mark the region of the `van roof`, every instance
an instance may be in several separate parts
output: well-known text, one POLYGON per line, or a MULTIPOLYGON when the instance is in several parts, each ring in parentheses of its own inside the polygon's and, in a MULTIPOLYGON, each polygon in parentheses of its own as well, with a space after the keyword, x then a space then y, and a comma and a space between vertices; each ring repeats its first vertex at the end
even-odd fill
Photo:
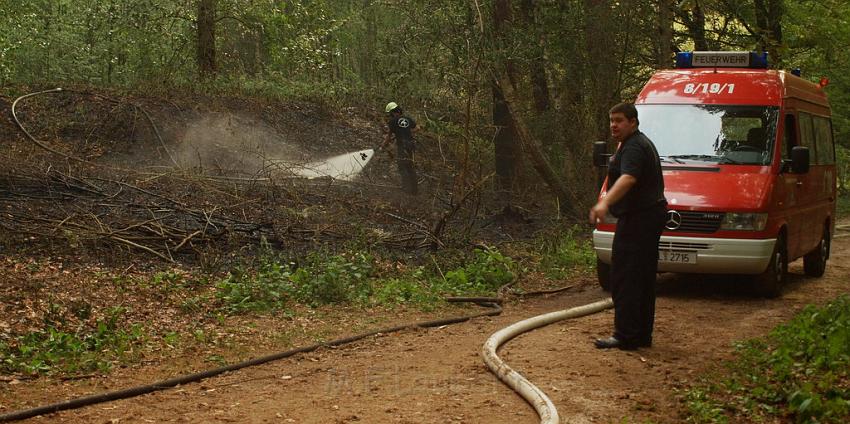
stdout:
POLYGON ((637 97, 635 104, 715 104, 738 105, 781 105, 784 98, 795 98, 828 107, 828 102, 823 89, 818 85, 782 70, 711 68, 662 70, 655 73, 637 97))

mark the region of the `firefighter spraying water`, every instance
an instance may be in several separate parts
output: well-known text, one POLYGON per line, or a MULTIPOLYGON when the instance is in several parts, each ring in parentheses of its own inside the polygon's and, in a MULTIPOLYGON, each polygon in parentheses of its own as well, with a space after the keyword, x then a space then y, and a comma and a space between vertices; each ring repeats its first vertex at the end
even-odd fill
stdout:
POLYGON ((413 134, 416 130, 416 121, 405 115, 401 107, 394 102, 390 102, 385 106, 385 111, 388 115, 386 134, 384 142, 381 147, 385 147, 395 138, 397 150, 396 155, 398 170, 401 178, 402 188, 404 192, 410 195, 416 195, 418 191, 417 177, 414 166, 414 153, 416 148, 415 141, 413 134))

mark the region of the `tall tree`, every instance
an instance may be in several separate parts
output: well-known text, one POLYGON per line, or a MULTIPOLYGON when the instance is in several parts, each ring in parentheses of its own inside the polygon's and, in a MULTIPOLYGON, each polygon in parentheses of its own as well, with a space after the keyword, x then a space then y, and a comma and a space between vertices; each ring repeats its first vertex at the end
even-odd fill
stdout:
POLYGON ((669 67, 671 64, 671 54, 673 51, 673 0, 657 0, 658 18, 658 34, 657 38, 655 63, 657 68, 662 69, 669 67))
POLYGON ((767 51, 772 62, 778 64, 782 63, 783 55, 783 48, 782 25, 781 21, 784 14, 784 4, 783 0, 754 0, 757 35, 759 39, 759 46, 763 51, 767 51))
MULTIPOLYGON (((512 83, 503 77, 497 81, 498 89, 501 90, 507 116, 516 133, 516 137, 521 144, 524 152, 528 155, 531 164, 558 200, 563 212, 575 213, 573 197, 568 188, 547 161, 540 143, 532 137, 524 120, 518 115, 516 105, 517 96, 512 83)), ((512 205, 507 204, 506 213, 512 205)))
POLYGON ((678 15, 687 29, 691 39, 693 39, 695 50, 710 50, 708 40, 706 37, 706 25, 705 12, 700 0, 694 0, 691 2, 684 2, 677 10, 678 15))
POLYGON ((362 80, 368 85, 375 83, 374 72, 375 50, 375 45, 378 39, 377 17, 376 17, 373 9, 372 0, 363 0, 362 15, 365 22, 365 32, 364 36, 365 40, 360 57, 360 73, 362 80))
MULTIPOLYGON (((496 129, 494 140, 495 166, 498 185, 503 197, 509 206, 517 169, 517 160, 520 156, 514 128, 503 92, 494 76, 491 86, 493 100, 492 119, 493 125, 496 129)), ((505 56, 505 47, 507 43, 507 34, 512 16, 512 5, 510 0, 495 0, 493 7, 493 39, 497 53, 504 65, 505 72, 507 76, 506 82, 514 85, 514 62, 505 56)))
POLYGON ((629 22, 617 15, 617 11, 606 2, 602 2, 595 0, 584 0, 584 15, 583 19, 584 37, 584 48, 587 55, 585 59, 587 69, 582 73, 586 76, 583 89, 587 93, 582 100, 583 105, 591 112, 589 126, 595 128, 597 135, 593 138, 598 140, 607 138, 608 110, 612 104, 620 100, 621 87, 618 72, 622 65, 619 59, 623 54, 618 48, 625 48, 625 41, 630 35, 629 22), (622 28, 618 31, 605 31, 600 28, 618 28, 622 28))
POLYGON ((536 30, 539 26, 536 18, 537 10, 537 2, 534 0, 521 0, 521 8, 524 27, 528 29, 532 32, 532 56, 529 66, 529 70, 532 87, 533 104, 537 112, 544 112, 550 109, 551 103, 551 99, 548 86, 548 81, 543 47, 545 43, 542 35, 538 35, 536 30))
POLYGON ((216 0, 198 0, 197 7, 197 61, 199 76, 204 79, 211 77, 217 72, 215 35, 216 15, 215 8, 216 4, 216 0))

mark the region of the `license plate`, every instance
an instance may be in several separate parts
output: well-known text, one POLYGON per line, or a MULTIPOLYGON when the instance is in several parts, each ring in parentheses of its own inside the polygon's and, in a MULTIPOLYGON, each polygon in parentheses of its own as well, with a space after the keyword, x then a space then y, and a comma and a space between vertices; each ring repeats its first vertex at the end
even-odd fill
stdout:
POLYGON ((697 260, 697 252, 689 251, 681 251, 663 250, 659 250, 659 257, 658 262, 670 263, 687 264, 696 264, 697 260))

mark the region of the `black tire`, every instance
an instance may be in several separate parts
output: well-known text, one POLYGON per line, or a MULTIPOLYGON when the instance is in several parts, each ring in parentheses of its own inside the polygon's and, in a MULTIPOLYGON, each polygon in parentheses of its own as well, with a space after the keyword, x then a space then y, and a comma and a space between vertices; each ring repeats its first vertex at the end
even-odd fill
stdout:
POLYGON ((777 239, 771 258, 766 270, 763 273, 756 276, 753 282, 753 287, 757 295, 769 298, 774 298, 780 296, 782 287, 787 281, 788 259, 787 252, 787 248, 784 236, 780 235, 777 239))
POLYGON ((827 225, 824 229, 820 242, 814 250, 804 256, 804 271, 807 276, 816 277, 822 277, 826 268, 826 263, 829 256, 831 241, 830 242, 829 226, 827 225))
POLYGON ((603 262, 597 258, 597 275, 599 284, 602 290, 607 292, 611 292, 610 271, 610 265, 603 262))

